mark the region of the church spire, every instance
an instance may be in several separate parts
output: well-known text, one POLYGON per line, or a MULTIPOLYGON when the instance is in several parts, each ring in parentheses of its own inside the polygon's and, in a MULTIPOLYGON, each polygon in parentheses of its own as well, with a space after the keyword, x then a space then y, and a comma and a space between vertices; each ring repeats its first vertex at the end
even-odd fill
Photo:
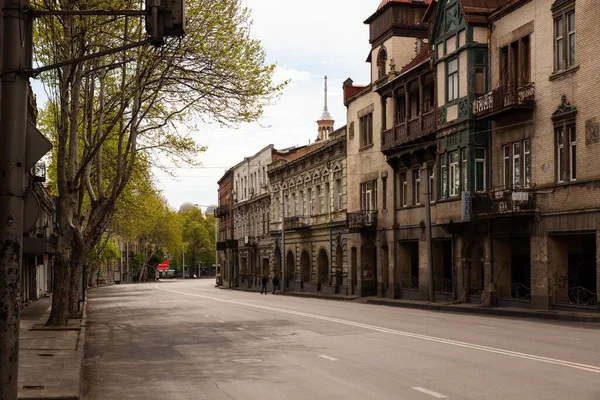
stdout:
POLYGON ((334 121, 331 115, 328 111, 328 98, 327 94, 328 90, 327 82, 328 78, 325 75, 324 82, 324 109, 323 113, 318 121, 318 136, 317 140, 327 140, 330 134, 334 129, 334 121))

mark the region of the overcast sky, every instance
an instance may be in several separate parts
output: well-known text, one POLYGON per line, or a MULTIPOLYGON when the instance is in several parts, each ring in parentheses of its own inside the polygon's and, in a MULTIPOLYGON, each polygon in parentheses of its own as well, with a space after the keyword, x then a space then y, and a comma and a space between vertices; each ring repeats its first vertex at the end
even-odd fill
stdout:
MULTIPOLYGON (((242 0, 252 11, 253 27, 252 36, 261 41, 267 53, 268 62, 277 64, 276 77, 278 81, 292 79, 277 104, 268 108, 260 122, 240 126, 238 130, 222 129, 217 126, 202 125, 191 135, 201 144, 208 147, 207 151, 197 156, 203 167, 183 168, 174 171, 178 178, 173 179, 160 170, 155 173, 157 187, 163 192, 172 207, 178 209, 183 202, 190 202, 204 206, 217 203, 217 182, 226 170, 269 144, 274 144, 276 148, 302 145, 315 140, 317 133, 317 121, 323 110, 323 79, 326 74, 329 79, 329 111, 336 121, 335 128, 345 125, 345 108, 342 101, 342 82, 350 77, 357 83, 369 83, 369 66, 365 62, 369 52, 368 27, 362 22, 376 11, 380 0, 305 0, 298 2, 279 0, 242 0)), ((33 85, 38 97, 44 97, 39 91, 39 85, 33 85)))

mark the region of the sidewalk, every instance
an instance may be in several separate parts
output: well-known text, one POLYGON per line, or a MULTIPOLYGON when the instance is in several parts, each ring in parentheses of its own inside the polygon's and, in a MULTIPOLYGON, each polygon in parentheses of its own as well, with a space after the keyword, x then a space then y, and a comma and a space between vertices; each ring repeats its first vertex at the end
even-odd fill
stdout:
MULTIPOLYGON (((355 300, 361 298, 358 296, 349 296, 338 294, 333 295, 333 294, 322 293, 308 292, 286 291, 287 292, 280 292, 280 295, 289 296, 301 297, 316 298, 332 300, 350 301, 355 300)), ((243 291, 247 292, 260 293, 260 287, 245 288, 238 287, 232 290, 239 291, 243 291)), ((224 289, 231 290, 231 289, 225 286, 216 286, 220 289, 224 289)), ((272 287, 270 287, 268 294, 272 296, 272 287)))
POLYGON ((371 297, 366 300, 366 304, 382 305, 435 311, 496 316, 552 320, 568 322, 583 322, 600 323, 600 313, 592 312, 577 312, 550 310, 548 311, 514 307, 490 307, 473 304, 458 304, 443 302, 438 302, 432 303, 408 300, 380 298, 371 297))
POLYGON ((19 399, 55 399, 79 399, 82 388, 82 369, 86 314, 84 309, 83 320, 70 320, 71 327, 66 330, 46 330, 30 329, 44 324, 48 318, 50 312, 51 298, 44 298, 32 303, 21 311, 19 350, 19 399))

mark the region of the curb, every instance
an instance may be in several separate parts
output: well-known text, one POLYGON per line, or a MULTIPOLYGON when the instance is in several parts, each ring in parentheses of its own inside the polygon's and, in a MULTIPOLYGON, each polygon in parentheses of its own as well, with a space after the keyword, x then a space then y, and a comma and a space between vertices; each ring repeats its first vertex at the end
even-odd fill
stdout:
POLYGON ((384 300, 374 299, 370 299, 365 302, 368 304, 396 307, 427 310, 438 312, 450 312, 464 314, 486 315, 504 317, 513 317, 529 319, 547 320, 569 322, 600 323, 600 315, 590 315, 558 314, 551 311, 543 312, 532 312, 502 309, 490 307, 465 308, 449 305, 439 305, 395 302, 384 300))
POLYGON ((78 340, 77 351, 79 359, 78 362, 80 370, 79 377, 80 375, 79 384, 79 395, 78 399, 83 399, 84 385, 83 383, 84 379, 84 358, 85 336, 86 332, 87 310, 87 293, 83 304, 82 317, 80 325, 81 327, 78 340))

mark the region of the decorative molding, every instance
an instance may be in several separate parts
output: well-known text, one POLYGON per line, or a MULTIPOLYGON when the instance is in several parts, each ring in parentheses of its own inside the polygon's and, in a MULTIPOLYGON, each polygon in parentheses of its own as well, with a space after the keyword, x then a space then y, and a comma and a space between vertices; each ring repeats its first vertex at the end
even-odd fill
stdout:
POLYGON ((588 145, 595 144, 600 142, 600 123, 594 118, 592 119, 588 119, 585 124, 586 140, 586 146, 588 145))
POLYGON ((469 114, 469 105, 468 100, 469 99, 465 98, 459 101, 458 108, 458 119, 460 120, 468 118, 469 114))
POLYGON ((561 98, 561 103, 558 107, 556 111, 552 115, 552 119, 556 120, 557 119, 562 119, 571 118, 575 116, 577 112, 577 107, 573 106, 567 101, 567 97, 563 94, 561 98))
POLYGON ((444 125, 446 124, 447 112, 446 107, 443 107, 438 110, 438 124, 440 125, 444 125))

